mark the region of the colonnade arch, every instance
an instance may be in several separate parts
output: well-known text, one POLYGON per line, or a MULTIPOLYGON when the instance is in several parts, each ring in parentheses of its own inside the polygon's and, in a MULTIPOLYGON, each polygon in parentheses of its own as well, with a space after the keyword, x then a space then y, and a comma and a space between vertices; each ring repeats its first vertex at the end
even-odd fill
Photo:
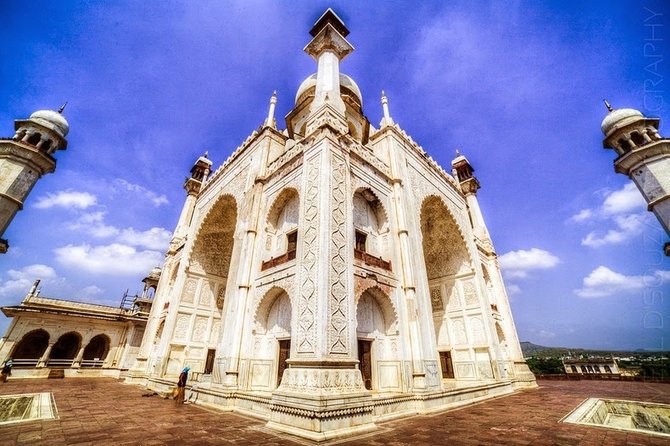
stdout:
POLYGON ((85 361, 94 360, 99 360, 104 361, 109 351, 111 342, 108 336, 104 334, 100 334, 95 336, 91 339, 87 345, 84 350, 82 359, 85 361))
POLYGON ((47 365, 68 367, 79 360, 99 360, 98 366, 106 359, 111 347, 111 341, 108 335, 100 333, 88 339, 75 331, 70 331, 63 334, 51 333, 44 329, 37 329, 24 334, 13 350, 9 357, 17 361, 16 366, 38 366, 41 359, 47 365))
POLYGON ((72 331, 60 336, 54 345, 49 356, 49 361, 58 360, 74 360, 81 346, 82 338, 79 333, 72 331))
POLYGON ((25 334, 14 348, 10 356, 13 360, 37 360, 42 357, 42 356, 48 347, 50 336, 46 330, 42 329, 36 329, 25 334))

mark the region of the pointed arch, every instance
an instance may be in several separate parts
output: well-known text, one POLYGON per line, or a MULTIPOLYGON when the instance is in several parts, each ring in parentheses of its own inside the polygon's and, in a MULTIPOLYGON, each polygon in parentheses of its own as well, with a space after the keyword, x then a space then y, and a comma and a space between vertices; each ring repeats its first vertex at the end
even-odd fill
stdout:
MULTIPOLYGON (((377 194, 370 187, 360 187, 355 190, 352 200, 355 249, 355 257, 378 266, 383 265, 389 262, 375 262, 374 258, 382 259, 388 261, 390 257, 389 239, 390 233, 390 224, 387 211, 377 194)), ((385 269, 390 269, 390 265, 385 269)))
POLYGON ((287 187, 280 192, 270 207, 266 218, 264 246, 264 253, 263 257, 265 261, 261 267, 262 270, 270 268, 296 258, 299 233, 298 232, 300 205, 300 200, 298 191, 292 187, 287 187))
POLYGON ((75 358, 81 346, 82 337, 77 331, 70 331, 60 336, 52 348, 49 360, 71 360, 75 358))
POLYGON ((420 223, 422 238, 422 244, 427 274, 429 280, 442 277, 451 276, 470 270, 472 265, 472 260, 463 231, 447 205, 440 196, 430 195, 422 201, 420 216, 420 223))
POLYGON ((229 194, 223 194, 212 206, 204 217, 195 237, 195 241, 190 256, 190 270, 224 278, 228 277, 234 243, 234 238, 238 217, 238 207, 234 197, 229 194))
MULTIPOLYGON (((290 322, 292 307, 291 299, 288 293, 284 288, 275 286, 268 290, 256 306, 254 313, 254 327, 259 331, 265 331, 269 316, 271 311, 279 299, 285 299, 285 302, 281 305, 288 305, 289 310, 288 314, 290 322)), ((290 333, 290 324, 287 331, 290 333)))
POLYGON ((377 286, 372 286, 363 290, 356 298, 356 303, 357 309, 359 303, 364 296, 367 296, 375 302, 378 306, 384 319, 384 332, 387 334, 396 334, 398 329, 398 314, 395 306, 386 292, 377 286))
POLYGON ((14 348, 9 358, 16 359, 33 359, 37 360, 41 358, 48 346, 50 335, 45 329, 37 329, 26 333, 14 348))
POLYGON ((103 361, 105 360, 110 348, 111 342, 110 338, 105 334, 98 334, 91 339, 87 345, 84 350, 82 359, 85 361, 90 360, 98 360, 103 361))
MULTIPOLYGON (((279 221, 282 212, 287 210, 287 205, 292 205, 293 200, 297 200, 299 207, 299 192, 294 187, 285 187, 274 200, 268 211, 266 221, 266 225, 274 230, 278 230, 279 221)), ((296 208, 295 210, 289 209, 293 212, 294 210, 296 214, 287 216, 287 220, 293 221, 295 218, 295 223, 297 226, 297 211, 300 210, 296 208)))

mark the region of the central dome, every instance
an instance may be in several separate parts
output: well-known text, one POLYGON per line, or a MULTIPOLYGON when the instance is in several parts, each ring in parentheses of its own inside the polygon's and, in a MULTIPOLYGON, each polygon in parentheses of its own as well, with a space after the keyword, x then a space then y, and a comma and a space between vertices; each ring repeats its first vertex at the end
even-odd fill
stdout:
MULTIPOLYGON (((340 73, 340 86, 354 94, 359 100, 362 108, 362 95, 358 86, 352 78, 345 74, 340 73)), ((298 89, 295 99, 296 106, 300 101, 303 94, 310 90, 311 88, 316 86, 317 78, 317 74, 315 73, 308 77, 303 81, 298 89)))

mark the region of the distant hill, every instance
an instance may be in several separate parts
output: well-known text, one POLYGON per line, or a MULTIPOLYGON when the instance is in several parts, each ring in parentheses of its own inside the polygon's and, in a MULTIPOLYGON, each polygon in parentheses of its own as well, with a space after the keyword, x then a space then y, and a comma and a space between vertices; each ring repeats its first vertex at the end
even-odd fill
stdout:
POLYGON ((524 357, 562 357, 570 355, 573 356, 585 355, 590 356, 607 356, 611 355, 618 356, 656 356, 664 354, 663 352, 638 350, 634 351, 597 350, 578 348, 554 347, 548 347, 539 345, 525 341, 520 343, 524 357))

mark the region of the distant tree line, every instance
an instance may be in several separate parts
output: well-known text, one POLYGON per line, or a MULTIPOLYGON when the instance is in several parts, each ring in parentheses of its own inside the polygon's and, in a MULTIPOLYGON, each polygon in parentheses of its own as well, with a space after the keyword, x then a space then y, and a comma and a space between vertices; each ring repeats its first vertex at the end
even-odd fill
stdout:
POLYGON ((530 369, 535 375, 558 374, 565 374, 565 372, 561 359, 553 358, 532 357, 525 360, 530 369))

